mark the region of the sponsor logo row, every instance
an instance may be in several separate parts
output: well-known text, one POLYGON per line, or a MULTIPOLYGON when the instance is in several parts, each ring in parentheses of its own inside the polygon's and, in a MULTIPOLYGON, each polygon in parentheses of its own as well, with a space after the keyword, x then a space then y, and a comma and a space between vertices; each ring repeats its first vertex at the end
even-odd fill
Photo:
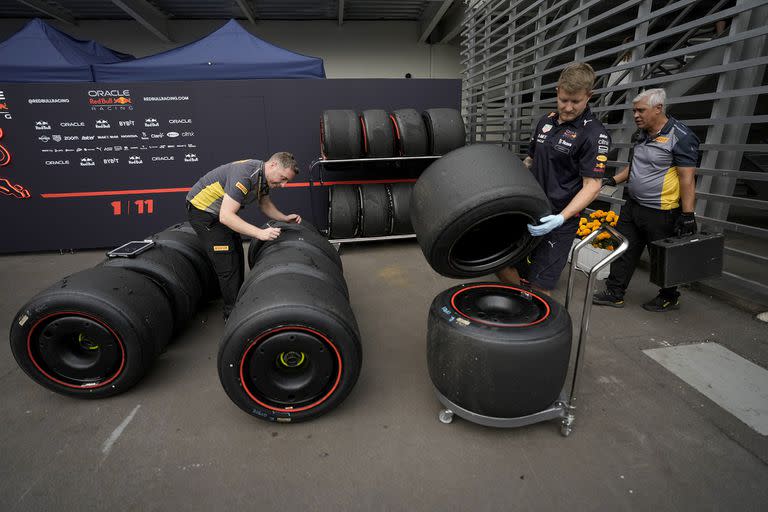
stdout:
POLYGON ((59 166, 78 165, 82 167, 94 167, 99 163, 106 165, 111 165, 120 164, 121 161, 126 162, 130 165, 143 165, 145 159, 152 162, 181 161, 188 163, 198 162, 199 159, 195 153, 188 153, 182 156, 180 155, 164 155, 148 157, 143 157, 139 155, 130 155, 127 159, 120 157, 112 157, 100 158, 84 157, 77 159, 57 159, 44 161, 46 166, 59 166))
MULTIPOLYGON (((79 127, 84 127, 88 126, 85 121, 65 121, 57 123, 61 128, 79 127)), ((166 120, 168 125, 188 125, 192 124, 192 119, 188 118, 174 118, 166 120)), ((116 127, 130 127, 141 126, 134 120, 120 120, 116 122, 112 121, 116 127)), ((51 130, 53 125, 46 120, 35 121, 35 130, 51 130)), ((100 119, 95 121, 94 127, 100 129, 112 128, 112 124, 108 120, 100 119)), ((145 127, 160 127, 160 122, 155 118, 145 118, 143 125, 145 127)))
POLYGON ((140 134, 130 134, 78 135, 71 135, 53 134, 49 135, 45 134, 38 136, 38 140, 44 143, 52 142, 73 141, 113 140, 124 139, 152 140, 157 139, 184 137, 194 137, 196 132, 190 131, 180 132, 170 131, 168 132, 161 132, 149 133, 143 132, 140 134))

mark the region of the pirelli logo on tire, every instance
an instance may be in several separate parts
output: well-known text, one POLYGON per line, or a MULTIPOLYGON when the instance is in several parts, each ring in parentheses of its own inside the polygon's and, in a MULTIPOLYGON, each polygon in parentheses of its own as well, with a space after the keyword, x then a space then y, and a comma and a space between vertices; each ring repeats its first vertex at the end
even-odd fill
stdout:
POLYGON ((247 194, 248 193, 248 189, 242 183, 238 182, 237 181, 235 185, 243 194, 247 194))

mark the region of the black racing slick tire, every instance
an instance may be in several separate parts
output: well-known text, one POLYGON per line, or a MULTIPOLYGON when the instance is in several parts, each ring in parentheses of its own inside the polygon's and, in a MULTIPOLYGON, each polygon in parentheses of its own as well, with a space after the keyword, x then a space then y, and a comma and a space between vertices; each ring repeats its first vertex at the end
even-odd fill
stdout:
POLYGON ((360 193, 358 185, 334 185, 329 188, 329 238, 334 239, 339 239, 354 238, 360 235, 360 193))
POLYGON ((471 145, 455 150, 433 163, 421 174, 414 187, 410 204, 412 224, 423 253, 434 270, 447 277, 475 277, 489 274, 524 259, 541 239, 529 234, 526 225, 537 223, 538 219, 551 211, 548 199, 531 173, 512 152, 494 145, 471 145))
POLYGON ((150 238, 159 246, 170 248, 180 253, 190 261, 194 267, 202 284, 204 300, 214 300, 221 295, 217 276, 203 244, 189 223, 187 222, 174 225, 161 232, 155 234, 150 238))
POLYGON ((361 119, 363 132, 364 150, 365 157, 376 158, 395 157, 395 138, 394 127, 388 113, 384 110, 377 110, 366 110, 362 112, 361 119))
POLYGON ((459 111, 455 109, 445 108, 438 108, 436 109, 429 109, 423 112, 423 116, 428 138, 429 154, 434 155, 443 155, 465 145, 466 136, 464 123, 461 115, 459 111))
POLYGON ((413 183, 393 183, 389 185, 392 204, 392 235, 398 235, 413 234, 413 228, 410 216, 410 203, 413 187, 413 183))
POLYGON ((249 267, 253 268, 262 252, 287 248, 296 248, 304 250, 316 250, 326 255, 339 269, 343 269, 341 259, 331 243, 309 222, 303 221, 299 224, 272 221, 270 225, 281 229, 281 234, 277 239, 267 242, 252 238, 248 252, 248 259, 249 267))
POLYGON ((186 326, 195 314, 202 297, 202 286, 194 267, 192 263, 180 253, 171 248, 157 245, 131 258, 118 257, 105 259, 102 266, 123 268, 143 274, 158 284, 166 294, 170 302, 174 315, 174 332, 178 333, 186 326))
POLYGON ((68 276, 35 296, 16 314, 11 325, 10 338, 12 352, 21 369, 37 383, 59 394, 84 398, 101 398, 121 393, 136 384, 148 370, 157 356, 167 344, 171 334, 172 312, 167 298, 159 286, 145 276, 126 269, 98 266, 68 276))
POLYGON ((386 236, 391 233, 391 203, 388 186, 382 184, 365 184, 360 186, 361 196, 361 233, 362 237, 377 237, 386 236))
POLYGON ((398 142, 399 152, 400 156, 424 156, 429 154, 427 133, 423 118, 416 109, 402 109, 392 112, 391 117, 395 126, 395 131, 398 142))
POLYGON ((258 286, 260 282, 274 275, 288 273, 309 275, 324 281, 330 286, 334 287, 348 299, 349 295, 347 286, 341 270, 327 255, 308 244, 306 247, 281 248, 277 246, 262 251, 254 266, 247 275, 238 293, 238 300, 244 295, 251 286, 258 286))
POLYGON ((245 412, 263 420, 282 422, 298 422, 313 419, 328 412, 340 404, 350 393, 358 378, 362 360, 362 353, 357 326, 349 304, 343 295, 323 281, 307 275, 279 274, 263 280, 259 286, 253 286, 241 297, 227 322, 218 357, 219 379, 229 398, 245 412))
POLYGON ((362 132, 362 127, 357 113, 352 110, 324 110, 321 116, 320 134, 321 140, 321 153, 324 159, 344 159, 359 158, 363 155, 362 132))
POLYGON ((453 403, 476 414, 496 418, 514 418, 545 410, 557 400, 563 388, 568 368, 571 348, 571 319, 565 308, 548 296, 495 282, 491 283, 469 283, 453 287, 439 294, 433 301, 428 315, 427 358, 429 375, 437 391, 453 403))

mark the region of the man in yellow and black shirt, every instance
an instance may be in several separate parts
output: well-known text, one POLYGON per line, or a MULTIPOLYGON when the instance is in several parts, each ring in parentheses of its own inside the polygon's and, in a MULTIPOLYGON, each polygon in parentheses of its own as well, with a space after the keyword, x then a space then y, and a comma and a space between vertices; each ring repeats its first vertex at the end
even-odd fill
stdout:
MULTIPOLYGON (((608 184, 612 185, 628 180, 628 199, 623 207, 616 229, 629 239, 629 248, 611 267, 611 273, 606 282, 607 290, 594 295, 593 304, 624 307, 624 295, 643 250, 650 242, 674 235, 688 235, 696 232, 696 223, 694 214, 695 198, 695 168, 697 164, 699 151, 699 139, 688 127, 665 113, 666 94, 664 89, 649 89, 640 94, 633 100, 633 116, 640 133, 633 148, 632 164, 620 170, 614 178, 608 178, 608 184)), ((657 297, 643 304, 643 309, 659 312, 678 308, 680 294, 675 287, 661 289, 657 297)))
POLYGON ((269 194, 270 188, 281 188, 298 174, 297 162, 291 153, 278 152, 265 162, 256 159, 236 161, 217 167, 199 179, 186 196, 189 221, 204 244, 218 276, 224 304, 223 312, 226 320, 234 306, 239 289, 244 279, 244 258, 241 234, 266 241, 276 239, 280 234, 280 229, 275 227, 259 228, 247 222, 238 215, 238 211, 247 204, 256 202, 263 213, 271 219, 291 223, 301 223, 301 217, 296 214, 283 214, 271 201, 269 194))

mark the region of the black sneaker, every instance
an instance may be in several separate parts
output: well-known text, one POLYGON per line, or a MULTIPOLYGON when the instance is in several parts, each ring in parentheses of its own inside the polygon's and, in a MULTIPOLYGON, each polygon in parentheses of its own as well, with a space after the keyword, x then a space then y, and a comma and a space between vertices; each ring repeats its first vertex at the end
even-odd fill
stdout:
POLYGON ((619 308, 624 308, 624 300, 617 297, 613 295, 613 294, 606 290, 607 291, 599 292, 593 295, 592 303, 598 305, 604 305, 619 308))
POLYGON ((679 297, 673 298, 673 299, 662 297, 660 294, 651 300, 641 305, 646 310, 656 312, 663 312, 669 310, 674 310, 679 309, 679 297))

